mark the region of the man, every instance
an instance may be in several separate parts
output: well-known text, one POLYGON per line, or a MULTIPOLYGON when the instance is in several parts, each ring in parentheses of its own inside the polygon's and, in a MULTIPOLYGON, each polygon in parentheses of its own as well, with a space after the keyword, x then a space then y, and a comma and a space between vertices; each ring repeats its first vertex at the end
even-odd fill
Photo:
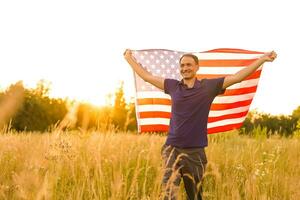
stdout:
POLYGON ((197 199, 202 199, 201 194, 201 180, 203 176, 207 162, 204 148, 208 145, 207 138, 207 126, 208 116, 211 104, 216 96, 223 93, 227 87, 240 82, 250 75, 260 66, 265 62, 272 62, 277 56, 274 51, 265 54, 247 67, 237 72, 236 74, 224 77, 212 79, 206 79, 198 80, 196 74, 199 68, 198 59, 194 54, 184 54, 179 61, 182 80, 166 79, 160 77, 154 76, 143 68, 132 56, 132 51, 127 49, 124 53, 125 58, 132 68, 143 80, 152 84, 171 96, 172 104, 169 133, 166 142, 162 148, 162 156, 164 160, 165 168, 163 180, 164 199, 176 199, 176 193, 180 184, 181 178, 183 178, 185 188, 188 200, 197 199))

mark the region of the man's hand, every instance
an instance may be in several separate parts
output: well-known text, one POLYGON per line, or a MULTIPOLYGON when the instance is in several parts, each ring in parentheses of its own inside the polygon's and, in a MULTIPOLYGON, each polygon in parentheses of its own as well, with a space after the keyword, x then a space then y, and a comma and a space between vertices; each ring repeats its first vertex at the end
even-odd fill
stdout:
POLYGON ((276 59, 277 55, 275 51, 271 51, 271 52, 266 53, 261 57, 265 60, 264 61, 268 62, 272 62, 276 59))
POLYGON ((130 49, 126 49, 123 54, 125 59, 127 60, 128 58, 132 58, 132 51, 130 49))

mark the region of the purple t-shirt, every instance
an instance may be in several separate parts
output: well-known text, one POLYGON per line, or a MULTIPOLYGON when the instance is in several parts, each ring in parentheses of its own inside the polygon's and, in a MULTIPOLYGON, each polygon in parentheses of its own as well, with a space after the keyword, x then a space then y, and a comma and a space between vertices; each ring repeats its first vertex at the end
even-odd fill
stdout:
POLYGON ((208 116, 211 104, 214 99, 218 94, 222 94, 225 90, 222 89, 224 77, 221 78, 196 80, 193 88, 189 88, 181 81, 176 80, 172 79, 165 79, 164 83, 164 87, 165 93, 171 95, 172 104, 170 124, 169 133, 165 144, 181 148, 190 148, 205 147, 208 145, 207 136, 207 128, 208 116))

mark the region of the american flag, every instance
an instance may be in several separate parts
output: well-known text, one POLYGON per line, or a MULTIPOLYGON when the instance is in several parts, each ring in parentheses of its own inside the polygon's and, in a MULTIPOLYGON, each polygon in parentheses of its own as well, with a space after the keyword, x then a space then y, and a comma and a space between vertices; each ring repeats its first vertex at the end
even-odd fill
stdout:
MULTIPOLYGON (((247 115, 251 103, 256 91, 262 69, 262 65, 255 72, 240 83, 235 84, 227 88, 224 94, 216 97, 213 102, 210 109, 207 128, 209 133, 214 133, 227 131, 240 128, 247 115)), ((161 90, 143 80, 135 73, 136 99, 136 112, 139 132, 161 132, 168 131, 171 114, 171 98, 161 90)), ((202 52, 193 52, 199 59, 199 68, 197 75, 197 79, 222 77, 233 74, 249 65, 265 53, 260 52, 238 49, 221 48, 202 52)), ((160 49, 148 49, 144 50, 137 50, 133 51, 133 57, 149 72, 156 76, 181 80, 181 76, 179 70, 179 59, 185 52, 160 49)))

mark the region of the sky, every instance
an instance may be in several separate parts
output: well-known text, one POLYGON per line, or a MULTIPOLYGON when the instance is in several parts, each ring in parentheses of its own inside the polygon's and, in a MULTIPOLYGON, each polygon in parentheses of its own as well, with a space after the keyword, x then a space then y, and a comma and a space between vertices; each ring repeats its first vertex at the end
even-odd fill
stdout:
POLYGON ((22 79, 26 87, 35 87, 37 81, 43 79, 51 83, 51 90, 50 95, 54 97, 67 97, 89 102, 99 105, 103 105, 107 102, 106 94, 113 93, 123 80, 127 100, 134 96, 134 84, 133 73, 130 67, 123 58, 123 53, 126 48, 135 49, 168 49, 193 52, 204 51, 217 48, 236 48, 267 52, 273 50, 277 51, 278 57, 273 63, 266 63, 261 78, 257 92, 252 104, 251 109, 273 114, 289 114, 300 105, 300 90, 298 53, 297 49, 300 45, 300 32, 298 27, 300 15, 296 0, 269 1, 254 0, 248 1, 236 0, 216 1, 182 0, 139 0, 79 1, 53 0, 49 1, 37 0, 18 1, 14 0, 0 1, 0 89, 4 90, 8 85, 22 79))

